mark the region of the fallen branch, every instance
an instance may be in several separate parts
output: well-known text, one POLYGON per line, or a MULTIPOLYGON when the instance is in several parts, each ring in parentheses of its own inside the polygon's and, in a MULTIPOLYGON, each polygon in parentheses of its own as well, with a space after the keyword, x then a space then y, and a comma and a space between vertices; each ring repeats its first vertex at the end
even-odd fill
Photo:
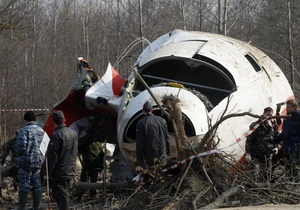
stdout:
MULTIPOLYGON (((104 188, 103 183, 97 183, 81 182, 75 182, 74 185, 75 188, 78 189, 102 189, 104 188)), ((121 188, 128 187, 126 183, 122 182, 117 182, 113 183, 106 183, 106 189, 116 189, 121 188)))
POLYGON ((201 192, 202 193, 197 194, 195 198, 192 200, 192 204, 194 209, 197 209, 197 205, 196 204, 199 199, 203 196, 210 190, 211 186, 209 186, 206 190, 201 192))
POLYGON ((225 205, 224 201, 228 199, 231 196, 244 191, 244 187, 240 185, 234 187, 232 187, 219 196, 214 202, 200 209, 209 209, 223 207, 223 205, 225 205))
POLYGON ((189 169, 190 168, 193 161, 194 160, 191 160, 185 170, 180 180, 178 185, 177 186, 176 192, 175 193, 173 197, 176 197, 181 186, 183 181, 185 178, 189 169))

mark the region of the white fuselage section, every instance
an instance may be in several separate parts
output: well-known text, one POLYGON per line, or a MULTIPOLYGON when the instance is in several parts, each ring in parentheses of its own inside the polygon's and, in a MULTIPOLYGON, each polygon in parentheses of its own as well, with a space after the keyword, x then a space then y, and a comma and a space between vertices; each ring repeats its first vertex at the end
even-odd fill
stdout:
MULTIPOLYGON (((209 33, 174 30, 173 32, 163 35, 148 46, 136 61, 135 66, 140 74, 146 81, 157 100, 161 104, 162 98, 166 95, 173 95, 179 98, 182 112, 189 122, 195 136, 200 136, 206 133, 209 128, 208 121, 211 120, 212 125, 219 120, 227 106, 226 114, 249 112, 260 115, 265 107, 269 106, 275 109, 277 103, 283 102, 293 97, 293 93, 285 76, 278 66, 264 53, 247 43, 223 36, 209 33), (205 107, 204 102, 187 89, 181 89, 164 85, 159 85, 160 82, 169 82, 174 81, 192 89, 195 88, 213 102, 213 107, 210 111, 205 107)), ((141 84, 133 73, 129 77, 121 97, 108 97, 108 104, 114 107, 118 113, 117 133, 118 137, 118 143, 122 152, 131 162, 135 161, 135 124, 142 115, 142 106, 145 101, 150 101, 157 111, 158 107, 149 93, 141 84)), ((251 122, 257 120, 248 116, 230 118, 219 125, 216 137, 221 140, 217 147, 221 148, 226 147, 247 131, 251 122)), ((236 155, 236 160, 243 155, 245 142, 241 141, 229 148, 224 152, 236 155)), ((96 96, 92 96, 89 101, 93 101, 96 96)))

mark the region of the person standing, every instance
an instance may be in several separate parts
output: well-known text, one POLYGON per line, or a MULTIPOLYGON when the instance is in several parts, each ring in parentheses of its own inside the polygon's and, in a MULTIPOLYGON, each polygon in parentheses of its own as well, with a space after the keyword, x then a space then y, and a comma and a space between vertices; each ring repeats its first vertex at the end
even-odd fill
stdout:
POLYGON ((157 159, 162 165, 166 165, 167 158, 170 154, 169 137, 168 133, 168 129, 166 120, 161 117, 157 116, 153 114, 153 108, 150 102, 146 101, 143 106, 144 117, 140 119, 137 123, 136 130, 136 155, 137 165, 143 166, 145 164, 152 167, 155 163, 154 161, 157 157, 157 159))
POLYGON ((57 203, 60 210, 69 210, 69 198, 70 180, 75 176, 76 164, 76 160, 78 152, 78 137, 76 133, 70 128, 66 126, 65 121, 66 121, 64 115, 62 111, 59 110, 52 113, 52 121, 54 125, 55 130, 51 136, 47 151, 47 156, 49 176, 52 182, 52 193, 53 197, 57 203))
POLYGON ((2 181, 3 179, 3 178, 9 176, 13 177, 13 185, 15 190, 17 190, 17 186, 16 173, 17 172, 16 163, 16 141, 20 130, 18 129, 17 128, 15 135, 15 137, 9 140, 5 145, 4 151, 3 151, 1 159, 2 159, 1 162, 2 168, 5 169, 2 173, 2 181), (7 166, 6 159, 11 152, 10 161, 10 162, 7 168, 7 166))
POLYGON ((283 142, 282 148, 283 146, 284 155, 287 161, 286 165, 286 169, 291 175, 295 177, 299 172, 299 165, 298 167, 296 166, 300 164, 300 112, 298 109, 298 103, 293 99, 291 99, 286 102, 286 111, 288 116, 291 116, 283 121, 282 131, 276 140, 278 142, 283 142))
POLYGON ((17 178, 19 182, 19 210, 24 210, 28 199, 28 194, 30 190, 31 185, 33 189, 32 193, 33 195, 33 209, 37 210, 39 207, 42 195, 42 190, 40 176, 40 170, 45 158, 40 150, 40 146, 44 136, 45 132, 42 128, 37 125, 36 120, 36 116, 33 111, 29 111, 25 113, 24 118, 26 125, 22 128, 17 137, 15 151, 16 149, 16 159, 18 170, 17 178))
MULTIPOLYGON (((85 182, 96 183, 97 181, 98 176, 99 172, 101 172, 103 168, 103 163, 104 153, 102 144, 99 142, 93 142, 81 149, 82 157, 82 168, 80 176, 80 180, 81 182, 85 182)), ((95 197, 96 193, 96 189, 93 188, 89 190, 89 199, 91 199, 95 197)), ((82 196, 83 196, 84 190, 80 190, 77 195, 77 200, 80 201, 82 196)))
MULTIPOLYGON (((275 121, 272 121, 266 118, 263 122, 260 118, 260 120, 254 122, 249 126, 251 130, 256 124, 261 123, 257 129, 250 135, 246 138, 246 144, 245 148, 247 153, 250 154, 252 162, 259 167, 259 171, 264 178, 267 179, 268 175, 269 168, 272 164, 273 155, 276 155, 278 152, 278 144, 275 144, 274 139, 279 133, 278 131, 278 127, 275 121)), ((273 109, 270 107, 265 107, 262 117, 269 117, 273 116, 273 109)))
POLYGON ((11 162, 13 163, 15 162, 16 152, 15 150, 16 142, 19 132, 19 130, 16 130, 15 137, 14 137, 8 141, 5 145, 5 147, 1 158, 1 162, 2 166, 6 163, 5 161, 9 154, 11 153, 11 162))

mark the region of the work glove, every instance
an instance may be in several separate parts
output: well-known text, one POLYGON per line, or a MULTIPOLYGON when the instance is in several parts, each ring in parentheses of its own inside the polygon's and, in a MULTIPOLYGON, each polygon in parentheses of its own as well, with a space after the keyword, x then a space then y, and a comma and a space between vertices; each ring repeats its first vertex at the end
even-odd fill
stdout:
POLYGON ((2 165, 2 170, 8 169, 7 168, 7 164, 4 162, 2 165))
POLYGON ((142 172, 143 170, 143 168, 139 165, 135 167, 135 171, 138 172, 142 172))
POLYGON ((277 155, 278 153, 278 148, 274 148, 273 150, 272 148, 272 153, 273 155, 277 155))

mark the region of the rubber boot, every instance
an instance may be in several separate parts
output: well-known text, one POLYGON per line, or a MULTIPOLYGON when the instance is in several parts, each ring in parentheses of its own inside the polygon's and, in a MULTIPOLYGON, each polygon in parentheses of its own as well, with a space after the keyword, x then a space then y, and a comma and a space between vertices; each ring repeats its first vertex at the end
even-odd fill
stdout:
POLYGON ((13 181, 13 186, 15 191, 18 191, 18 184, 16 178, 14 178, 13 181))
POLYGON ((19 192, 19 206, 18 210, 25 210, 25 208, 28 198, 28 193, 24 192, 19 192))
POLYGON ((32 192, 33 200, 33 208, 34 210, 38 210, 39 208, 42 195, 42 192, 38 191, 34 191, 32 192))

